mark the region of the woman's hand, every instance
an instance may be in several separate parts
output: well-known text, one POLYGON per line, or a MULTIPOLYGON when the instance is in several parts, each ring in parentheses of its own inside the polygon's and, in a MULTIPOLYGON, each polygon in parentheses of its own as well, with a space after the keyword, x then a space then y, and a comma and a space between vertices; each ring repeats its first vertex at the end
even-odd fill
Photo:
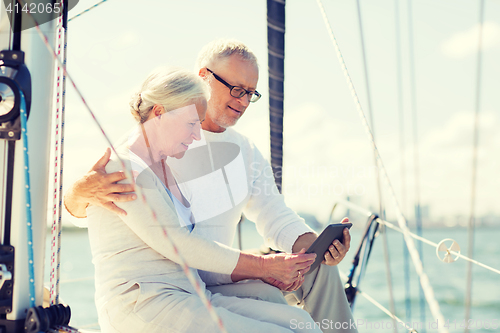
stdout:
POLYGON ((304 274, 309 271, 310 267, 316 258, 316 253, 305 254, 306 249, 301 249, 301 251, 293 254, 283 253, 264 255, 257 255, 240 252, 240 256, 237 264, 231 275, 232 282, 235 282, 246 279, 260 279, 265 282, 273 285, 283 290, 294 290, 302 284, 304 274))
POLYGON ((267 255, 262 257, 262 278, 267 279, 271 278, 291 288, 297 281, 302 280, 305 273, 309 271, 310 267, 316 258, 316 254, 313 253, 309 254, 305 254, 306 249, 302 249, 300 252, 293 254, 283 253, 267 255))
POLYGON ((262 278, 261 280, 283 291, 291 292, 296 290, 301 286, 304 281, 304 277, 301 273, 301 277, 298 279, 293 283, 287 285, 277 280, 270 277, 268 278, 262 278))

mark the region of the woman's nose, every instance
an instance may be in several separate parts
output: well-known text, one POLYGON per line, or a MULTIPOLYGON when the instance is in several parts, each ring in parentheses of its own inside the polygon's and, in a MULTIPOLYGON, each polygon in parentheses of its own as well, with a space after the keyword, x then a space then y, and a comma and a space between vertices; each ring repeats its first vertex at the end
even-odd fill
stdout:
POLYGON ((198 123, 194 126, 192 134, 193 139, 199 141, 201 139, 201 135, 200 130, 201 132, 201 123, 198 123))

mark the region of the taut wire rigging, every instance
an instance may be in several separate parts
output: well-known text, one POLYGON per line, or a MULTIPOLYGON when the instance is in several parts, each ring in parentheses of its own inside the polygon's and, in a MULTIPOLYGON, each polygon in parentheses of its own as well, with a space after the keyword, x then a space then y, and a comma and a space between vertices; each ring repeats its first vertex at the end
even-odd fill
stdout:
POLYGON ((323 6, 321 0, 317 0, 328 31, 336 50, 337 56, 341 65, 360 117, 362 121, 370 141, 376 154, 379 165, 383 174, 384 181, 386 182, 393 205, 397 213, 397 217, 398 223, 403 232, 408 249, 426 297, 430 310, 433 315, 435 320, 440 324, 438 328, 439 332, 449 332, 444 326, 445 320, 440 310, 439 305, 435 298, 433 289, 426 273, 424 272, 422 263, 414 242, 410 235, 410 231, 407 226, 406 220, 402 213, 392 185, 388 177, 387 171, 380 156, 377 146, 374 141, 373 135, 361 105, 341 52, 330 24, 327 17, 323 6))

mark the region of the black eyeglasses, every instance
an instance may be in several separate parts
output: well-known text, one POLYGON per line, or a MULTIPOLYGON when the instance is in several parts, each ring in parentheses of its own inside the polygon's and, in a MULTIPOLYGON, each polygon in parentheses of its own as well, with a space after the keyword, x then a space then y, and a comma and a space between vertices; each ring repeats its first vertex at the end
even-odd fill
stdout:
POLYGON ((237 86, 233 86, 229 84, 216 74, 212 71, 210 69, 206 68, 209 72, 213 74, 214 78, 223 84, 230 89, 230 94, 231 96, 236 98, 240 98, 246 95, 247 93, 249 96, 249 101, 251 102, 255 102, 259 100, 261 96, 260 92, 254 91, 249 91, 241 87, 237 86))

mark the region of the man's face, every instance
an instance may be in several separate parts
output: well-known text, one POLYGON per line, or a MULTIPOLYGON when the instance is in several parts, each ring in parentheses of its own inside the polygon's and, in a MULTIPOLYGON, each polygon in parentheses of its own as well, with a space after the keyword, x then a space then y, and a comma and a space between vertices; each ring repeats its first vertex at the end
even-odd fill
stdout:
MULTIPOLYGON (((201 69, 199 75, 213 76, 210 78, 211 94, 208 104, 205 122, 203 124, 203 129, 213 132, 222 132, 228 127, 235 125, 238 120, 244 113, 250 102, 247 94, 240 98, 236 98, 231 96, 229 88, 219 81, 210 73, 205 69, 201 69)), ((238 86, 250 91, 255 91, 258 79, 258 69, 256 64, 242 59, 237 55, 233 55, 224 60, 212 65, 210 69, 221 78, 229 84, 233 86, 238 86)))

